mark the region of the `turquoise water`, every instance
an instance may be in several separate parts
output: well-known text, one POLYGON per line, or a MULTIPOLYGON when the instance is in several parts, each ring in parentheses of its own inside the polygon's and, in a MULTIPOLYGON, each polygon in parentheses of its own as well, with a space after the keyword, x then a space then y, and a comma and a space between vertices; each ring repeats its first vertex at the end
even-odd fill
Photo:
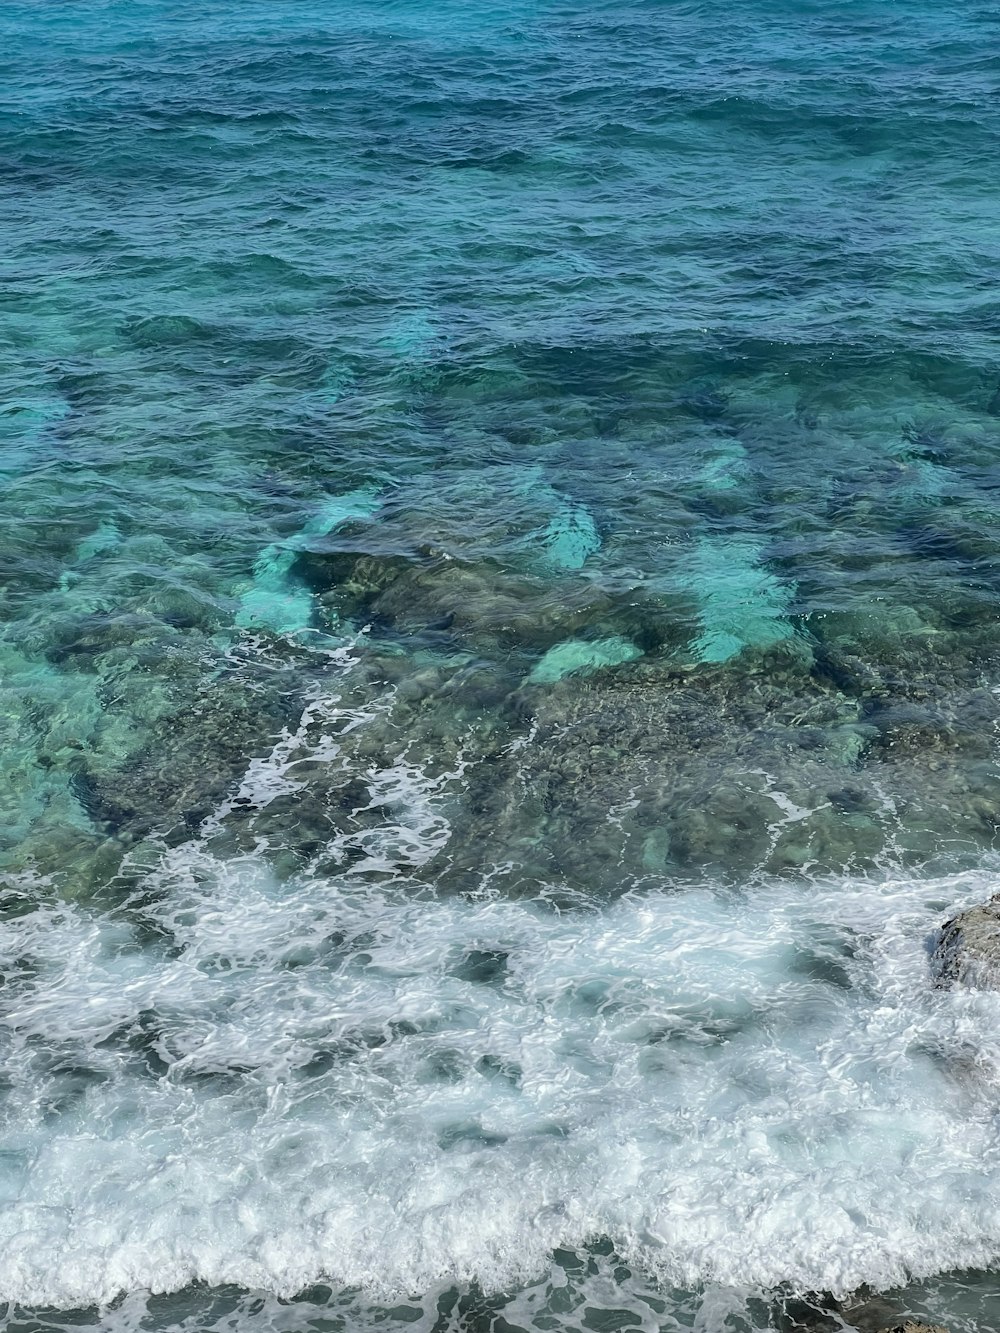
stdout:
POLYGON ((997 891, 1000 812, 1000 306, 996 297, 999 14, 988 5, 907 0, 481 4, 97 1, 6 4, 0 14, 0 552, 2 607, 0 1310, 9 1330, 594 1330, 876 1329, 909 1311, 966 1333, 995 1326, 1000 1308, 999 998, 932 987, 927 944, 948 913, 997 891))

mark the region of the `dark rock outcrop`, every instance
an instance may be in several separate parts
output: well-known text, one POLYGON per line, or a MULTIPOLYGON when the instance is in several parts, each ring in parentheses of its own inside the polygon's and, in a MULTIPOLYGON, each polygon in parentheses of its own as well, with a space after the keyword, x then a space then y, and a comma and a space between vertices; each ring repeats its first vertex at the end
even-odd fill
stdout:
POLYGON ((945 923, 933 955, 933 963, 940 986, 945 987, 956 983, 991 988, 1000 988, 1000 894, 988 902, 958 914, 945 923))
POLYGON ((890 1328, 883 1329, 882 1333, 949 1333, 944 1327, 937 1325, 933 1326, 925 1323, 907 1320, 890 1328))

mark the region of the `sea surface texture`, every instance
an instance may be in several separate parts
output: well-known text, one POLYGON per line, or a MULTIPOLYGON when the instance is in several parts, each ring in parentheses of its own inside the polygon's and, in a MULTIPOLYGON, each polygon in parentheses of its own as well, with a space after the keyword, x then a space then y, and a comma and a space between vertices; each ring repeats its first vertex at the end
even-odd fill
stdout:
POLYGON ((880 1328, 910 1314, 964 1333, 1000 1327, 1000 993, 935 986, 929 952, 942 921, 1000 889, 1000 10, 977 0, 85 0, 7 0, 0 10, 0 1325, 11 1333, 752 1333, 880 1328))

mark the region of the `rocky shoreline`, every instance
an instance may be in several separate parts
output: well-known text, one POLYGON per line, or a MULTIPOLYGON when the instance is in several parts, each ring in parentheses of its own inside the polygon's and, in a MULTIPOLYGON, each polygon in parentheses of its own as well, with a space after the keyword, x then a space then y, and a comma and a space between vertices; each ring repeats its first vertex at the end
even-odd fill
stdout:
POLYGON ((932 957, 938 985, 944 987, 958 983, 994 989, 1000 987, 1000 893, 986 903, 959 913, 945 923, 932 957))

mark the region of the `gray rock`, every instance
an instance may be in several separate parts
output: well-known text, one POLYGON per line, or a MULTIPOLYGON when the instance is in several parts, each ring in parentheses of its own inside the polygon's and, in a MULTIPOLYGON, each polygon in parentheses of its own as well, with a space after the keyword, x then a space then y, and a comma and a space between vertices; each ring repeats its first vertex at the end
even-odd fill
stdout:
POLYGON ((956 983, 991 988, 1000 988, 1000 894, 988 902, 960 913, 945 923, 932 959, 940 986, 949 986, 956 983))
POLYGON ((933 1326, 922 1322, 908 1320, 889 1328, 884 1329, 881 1333, 948 1333, 947 1329, 938 1325, 933 1326))

